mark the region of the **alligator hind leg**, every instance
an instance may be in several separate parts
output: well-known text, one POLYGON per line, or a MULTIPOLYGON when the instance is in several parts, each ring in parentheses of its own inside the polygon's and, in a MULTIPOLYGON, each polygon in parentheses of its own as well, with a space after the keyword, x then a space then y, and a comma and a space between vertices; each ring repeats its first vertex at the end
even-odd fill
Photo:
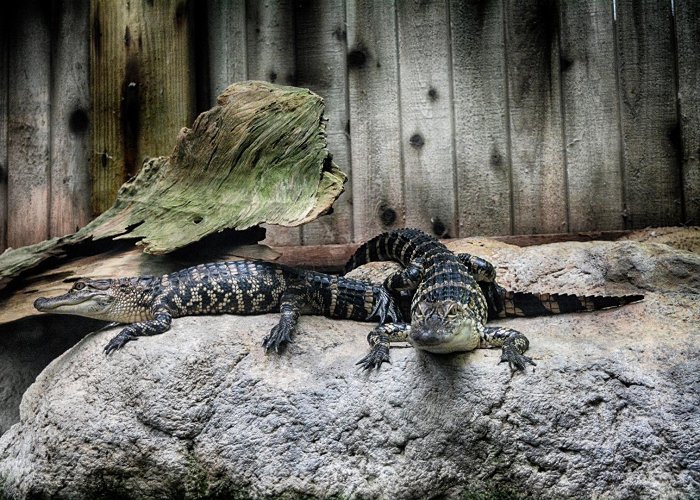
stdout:
POLYGON ((523 334, 513 329, 501 327, 492 327, 484 326, 481 335, 480 347, 502 347, 502 353, 500 362, 508 362, 511 369, 525 370, 526 364, 537 365, 530 357, 524 355, 529 346, 529 341, 523 334))
POLYGON ((403 269, 387 277, 384 282, 384 287, 391 292, 395 294, 405 291, 415 291, 423 278, 424 267, 424 263, 422 259, 415 259, 403 269))
POLYGON ((369 353, 356 364, 362 366, 363 369, 368 370, 375 368, 379 368, 383 362, 390 362, 389 349, 389 344, 392 342, 406 341, 410 330, 410 325, 406 323, 391 323, 378 326, 369 333, 367 339, 371 349, 369 353))
POLYGON ((104 351, 106 355, 110 355, 114 351, 121 349, 124 345, 130 341, 135 340, 140 336, 149 336, 163 333, 170 329, 172 318, 171 314, 164 310, 155 312, 153 320, 131 324, 126 327, 117 335, 105 346, 104 351))
POLYGON ((505 307, 505 296, 506 290, 495 282, 496 276, 496 272, 495 268, 491 263, 484 259, 467 253, 456 254, 461 263, 465 265, 476 280, 486 298, 488 307, 488 315, 489 319, 493 319, 498 318, 505 307))

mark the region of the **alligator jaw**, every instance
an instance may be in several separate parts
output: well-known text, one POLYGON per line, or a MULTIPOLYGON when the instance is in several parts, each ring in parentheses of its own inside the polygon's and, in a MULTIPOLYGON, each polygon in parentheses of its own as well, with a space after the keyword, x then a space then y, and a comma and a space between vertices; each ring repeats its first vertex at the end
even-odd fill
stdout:
POLYGON ((85 302, 94 297, 86 296, 80 296, 72 294, 65 294, 63 295, 49 298, 41 297, 35 300, 34 305, 35 309, 41 312, 50 312, 72 314, 71 307, 85 302))
POLYGON ((419 324, 416 329, 412 326, 408 341, 414 348, 434 353, 445 353, 470 351, 479 347, 480 334, 475 322, 471 318, 466 318, 459 322, 455 322, 451 325, 438 325, 430 321, 425 324, 419 324))

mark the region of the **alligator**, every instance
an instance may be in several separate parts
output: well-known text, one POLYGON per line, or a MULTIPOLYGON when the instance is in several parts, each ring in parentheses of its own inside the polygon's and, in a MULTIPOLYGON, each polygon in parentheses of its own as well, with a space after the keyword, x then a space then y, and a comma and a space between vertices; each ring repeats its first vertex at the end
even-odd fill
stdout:
POLYGON ((50 298, 38 298, 33 305, 41 312, 78 315, 111 322, 128 324, 104 347, 104 352, 108 355, 141 336, 161 334, 170 329, 172 319, 184 316, 218 314, 226 313, 244 315, 281 312, 279 322, 263 340, 265 351, 279 351, 280 347, 291 341, 301 314, 316 314, 338 319, 347 319, 360 321, 399 322, 401 318, 399 310, 384 287, 361 281, 259 261, 242 260, 203 264, 165 275, 107 279, 78 279, 66 294, 50 298))
POLYGON ((411 322, 381 323, 368 334, 371 351, 357 363, 368 370, 389 361, 389 346, 391 342, 408 341, 414 348, 434 353, 444 353, 470 351, 477 348, 500 347, 502 351, 500 362, 507 362, 512 370, 525 370, 527 364, 535 365, 534 361, 524 354, 530 345, 527 337, 517 330, 484 324, 490 319, 526 316, 534 316, 596 310, 620 306, 643 299, 643 295, 606 296, 579 296, 567 294, 542 294, 508 291, 496 283, 496 269, 487 260, 468 254, 454 254, 435 238, 417 229, 400 229, 378 235, 359 247, 346 265, 345 272, 372 261, 396 261, 404 268, 386 278, 383 285, 393 296, 400 309, 406 298, 410 301, 410 310, 404 314, 411 322))

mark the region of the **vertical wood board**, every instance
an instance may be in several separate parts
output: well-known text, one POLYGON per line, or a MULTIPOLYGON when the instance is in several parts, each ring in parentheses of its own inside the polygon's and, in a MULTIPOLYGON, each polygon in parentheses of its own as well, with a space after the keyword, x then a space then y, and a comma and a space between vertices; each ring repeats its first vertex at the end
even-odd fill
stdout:
POLYGON ((75 0, 70 2, 55 3, 52 49, 51 136, 51 181, 50 236, 61 236, 72 233, 89 222, 90 216, 89 139, 89 25, 89 0, 75 0))
MULTIPOLYGON (((295 3, 296 49, 296 78, 298 86, 309 88, 324 98, 328 147, 333 155, 333 161, 350 177, 352 168, 349 151, 350 146, 349 137, 346 130, 348 122, 348 105, 346 56, 347 52, 345 18, 345 0, 302 0, 295 3)), ((333 213, 304 225, 301 229, 303 244, 310 245, 341 243, 348 243, 352 241, 352 192, 350 183, 345 183, 345 191, 333 205, 333 213)))
POLYGON ((0 253, 2 253, 7 246, 7 227, 8 223, 7 212, 7 208, 8 192, 7 188, 8 164, 8 153, 7 134, 9 114, 8 105, 9 65, 8 54, 9 56, 9 37, 8 32, 10 15, 4 15, 0 21, 0 253))
POLYGON ((106 0, 92 0, 90 16, 91 30, 91 60, 92 146, 91 173, 93 181, 92 209, 98 214, 110 206, 119 187, 124 181, 138 172, 145 157, 171 154, 180 128, 192 124, 195 112, 195 101, 192 54, 190 41, 191 17, 186 0, 171 0, 159 2, 113 2, 106 0))
POLYGON ((450 0, 453 78, 453 97, 455 128, 454 134, 457 176, 457 193, 459 228, 458 235, 462 237, 477 235, 503 235, 511 233, 510 151, 506 89, 503 7, 502 0, 450 0))
MULTIPOLYGON (((257 0, 246 0, 247 59, 248 79, 266 81, 282 85, 294 85, 296 81, 295 54, 295 28, 293 0, 282 0, 275 2, 261 2, 257 0)), ((285 246, 302 244, 301 229, 297 227, 290 228, 265 224, 266 232, 265 244, 285 246)))
POLYGON ((245 0, 209 0, 208 5, 209 66, 210 70, 210 106, 216 105, 216 99, 230 84, 248 79, 247 68, 247 42, 245 0))
POLYGON ((561 2, 561 56, 562 88, 569 202, 570 206, 569 231, 609 230, 622 227, 624 223, 623 214, 623 194, 620 152, 620 125, 615 58, 615 42, 612 3, 595 0, 566 0, 561 2))
POLYGON ((617 31, 618 37, 621 113, 623 138, 626 205, 629 218, 627 228, 641 228, 651 225, 670 225, 679 223, 681 216, 681 180, 679 160, 680 134, 676 104, 676 88, 672 34, 671 5, 667 0, 617 0, 617 31))
POLYGON ((399 71, 397 58, 396 23, 396 13, 392 2, 374 2, 370 0, 347 0, 349 94, 351 146, 353 169, 352 183, 354 236, 357 241, 363 241, 383 231, 405 225, 400 119, 398 88, 399 71))
POLYGON ((567 211, 565 158, 563 148, 559 56, 559 18, 557 0, 538 0, 531 2, 521 2, 514 0, 505 0, 507 70, 512 164, 513 204, 513 224, 515 234, 566 232, 568 226, 567 211))
POLYGON ((8 205, 7 210, 8 218, 7 245, 16 248, 41 241, 49 237, 49 207, 50 185, 49 174, 50 128, 50 12, 49 5, 39 0, 28 0, 18 9, 10 27, 10 41, 8 107, 9 111, 8 133, 8 205))
POLYGON ((420 0, 397 1, 397 20, 400 78, 400 99, 404 171, 404 191, 406 210, 405 224, 442 237, 456 236, 456 228, 453 136, 454 132, 451 99, 450 47, 447 2, 426 3, 420 0))
POLYGON ((685 218, 682 222, 686 224, 700 225, 700 49, 700 2, 694 1, 684 1, 675 3, 675 14, 677 45, 678 83, 678 89, 681 123, 683 175, 682 179, 685 208, 685 218))

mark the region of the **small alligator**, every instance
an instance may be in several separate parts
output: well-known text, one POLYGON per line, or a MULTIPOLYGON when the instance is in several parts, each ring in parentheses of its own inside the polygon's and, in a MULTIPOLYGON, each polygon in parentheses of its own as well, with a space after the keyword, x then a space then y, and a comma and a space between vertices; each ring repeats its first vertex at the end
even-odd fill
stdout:
POLYGON ((280 320, 264 340, 263 345, 267 351, 275 349, 290 341, 301 314, 317 314, 332 318, 362 321, 399 321, 401 316, 392 298, 383 287, 356 280, 264 262, 242 260, 199 265, 158 277, 151 276, 111 279, 79 279, 68 293, 52 298, 38 298, 33 305, 41 312, 78 315, 116 323, 129 323, 105 346, 104 351, 108 355, 141 336, 161 334, 170 329, 172 319, 184 316, 228 313, 242 315, 281 312, 280 320))
POLYGON ((410 297, 410 324, 404 322, 380 324, 367 336, 372 351, 358 363, 368 370, 389 360, 389 343, 399 341, 407 341, 416 348, 435 353, 470 351, 477 348, 502 347, 501 362, 508 362, 512 369, 524 370, 527 364, 535 365, 531 358, 524 355, 530 344, 523 334, 510 328, 485 326, 486 320, 506 317, 533 316, 595 310, 619 306, 644 299, 642 295, 631 295, 614 297, 582 296, 563 294, 537 294, 507 291, 495 282, 496 272, 494 267, 484 259, 467 254, 454 254, 435 238, 417 229, 398 229, 375 237, 359 247, 346 266, 346 272, 368 262, 389 260, 399 262, 404 268, 386 278, 384 285, 394 296, 395 302, 400 305, 403 297, 410 297))

